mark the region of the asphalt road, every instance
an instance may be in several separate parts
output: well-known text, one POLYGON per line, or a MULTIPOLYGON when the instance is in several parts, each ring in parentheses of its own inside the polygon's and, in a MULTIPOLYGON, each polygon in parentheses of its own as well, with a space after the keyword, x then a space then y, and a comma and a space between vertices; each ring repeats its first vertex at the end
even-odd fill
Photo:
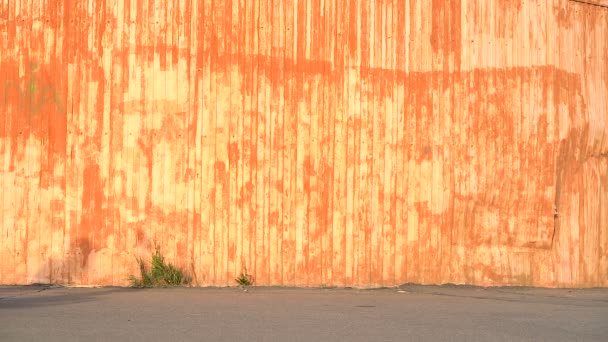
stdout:
POLYGON ((409 341, 608 341, 608 289, 562 290, 515 288, 493 288, 422 286, 411 285, 395 289, 368 290, 332 289, 250 288, 246 291, 236 288, 182 288, 160 289, 96 288, 71 288, 40 286, 16 287, 0 287, 0 341, 409 341))

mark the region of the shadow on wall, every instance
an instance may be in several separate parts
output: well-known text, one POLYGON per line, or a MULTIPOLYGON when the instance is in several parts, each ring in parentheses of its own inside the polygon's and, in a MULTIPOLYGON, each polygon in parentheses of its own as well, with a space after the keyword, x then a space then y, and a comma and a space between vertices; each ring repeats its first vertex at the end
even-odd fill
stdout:
MULTIPOLYGON (((42 285, 93 286, 97 285, 110 286, 132 286, 131 276, 140 277, 138 259, 142 259, 149 268, 151 262, 151 258, 158 244, 144 237, 137 246, 127 251, 120 251, 104 247, 97 250, 90 238, 78 238, 75 242, 65 253, 63 258, 42 255, 34 271, 27 271, 28 277, 16 283, 31 285, 42 285)), ((206 278, 196 266, 196 260, 191 260, 187 266, 176 262, 167 254, 163 253, 163 246, 161 248, 165 261, 174 265, 191 279, 191 286, 202 286, 206 278)), ((165 251, 169 249, 165 247, 165 251)))
POLYGON ((60 248, 51 252, 43 248, 40 249, 40 256, 38 260, 28 257, 27 274, 26 278, 16 277, 16 284, 39 285, 95 285, 90 283, 89 279, 91 275, 97 273, 97 267, 98 263, 97 258, 99 251, 95 251, 91 239, 87 238, 77 238, 65 251, 60 248))

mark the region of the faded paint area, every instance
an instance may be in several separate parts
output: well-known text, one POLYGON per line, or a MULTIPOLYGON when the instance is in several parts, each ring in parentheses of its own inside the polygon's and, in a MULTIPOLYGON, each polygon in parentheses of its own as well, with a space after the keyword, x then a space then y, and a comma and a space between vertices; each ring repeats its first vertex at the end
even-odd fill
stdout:
POLYGON ((389 286, 408 282, 565 287, 608 286, 608 8, 566 0, 531 1, 415 0, 389 1, 165 1, 150 5, 148 1, 60 1, 34 2, 1 0, 0 13, 0 284, 47 283, 126 285, 128 276, 137 272, 136 256, 148 256, 157 242, 170 261, 191 272, 197 285, 233 285, 235 276, 246 270, 261 285, 389 286))

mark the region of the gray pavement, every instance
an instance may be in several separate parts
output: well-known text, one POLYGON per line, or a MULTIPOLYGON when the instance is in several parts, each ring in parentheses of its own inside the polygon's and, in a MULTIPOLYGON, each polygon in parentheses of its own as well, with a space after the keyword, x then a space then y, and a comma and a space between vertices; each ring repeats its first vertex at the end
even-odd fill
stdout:
POLYGON ((411 341, 608 341, 608 289, 566 290, 518 288, 491 288, 405 285, 399 288, 372 290, 334 289, 302 289, 250 287, 246 292, 238 288, 181 288, 159 289, 98 288, 71 288, 42 286, 0 287, 0 341, 411 341))

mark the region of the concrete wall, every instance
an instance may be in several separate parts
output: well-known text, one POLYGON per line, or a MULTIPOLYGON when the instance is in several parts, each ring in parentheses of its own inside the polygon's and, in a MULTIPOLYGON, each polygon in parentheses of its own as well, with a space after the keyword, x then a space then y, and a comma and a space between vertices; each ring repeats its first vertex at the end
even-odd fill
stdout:
POLYGON ((0 283, 128 284, 127 275, 136 273, 136 256, 148 256, 157 242, 169 260, 191 272, 197 285, 234 285, 234 278, 245 270, 255 276, 257 285, 388 286, 407 282, 551 286, 608 286, 608 10, 606 1, 538 0, 534 1, 428 0, 375 1, 281 0, 54 1, 0 0, 0 283))

